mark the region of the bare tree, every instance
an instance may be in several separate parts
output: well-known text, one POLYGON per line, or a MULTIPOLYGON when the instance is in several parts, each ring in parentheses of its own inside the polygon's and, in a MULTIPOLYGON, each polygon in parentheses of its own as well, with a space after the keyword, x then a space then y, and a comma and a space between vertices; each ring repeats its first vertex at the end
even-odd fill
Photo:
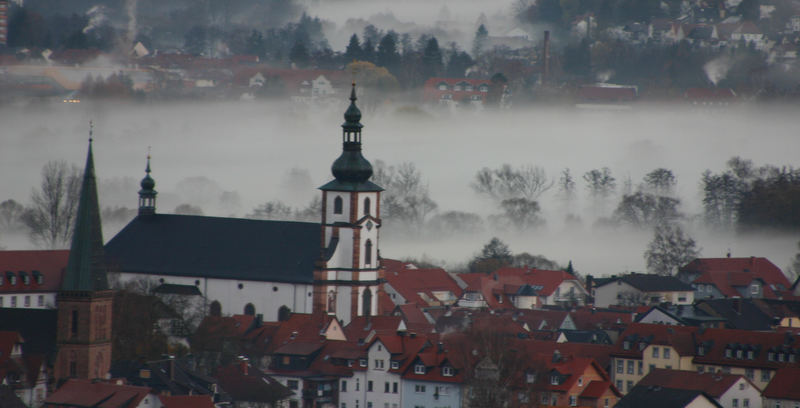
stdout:
POLYGON ((583 179, 587 183, 586 187, 590 195, 594 202, 595 207, 600 209, 601 213, 605 213, 605 204, 609 197, 614 193, 616 186, 616 179, 612 176, 609 168, 605 167, 601 169, 594 169, 587 172, 583 175, 583 179))
POLYGON ((677 224, 672 224, 666 223, 655 227, 654 238, 649 244, 644 256, 646 260, 648 270, 656 274, 664 276, 670 276, 674 274, 680 266, 684 265, 698 257, 700 250, 696 245, 694 239, 684 233, 681 227, 677 224))
POLYGON ((522 166, 518 168, 513 168, 508 164, 503 164, 500 168, 494 169, 484 168, 478 171, 471 186, 477 193, 486 195, 497 201, 501 201, 514 198, 524 198, 530 200, 534 200, 553 186, 556 182, 549 179, 544 168, 537 166, 522 166))
POLYGON ((32 192, 31 196, 32 206, 24 213, 23 222, 28 228, 32 242, 36 245, 51 249, 64 248, 69 245, 73 230, 79 198, 82 172, 76 165, 68 165, 65 161, 50 161, 42 168, 42 181, 39 189, 32 192))
POLYGON ((423 183, 420 171, 409 161, 396 166, 389 166, 381 161, 376 161, 372 181, 386 189, 381 198, 382 218, 392 221, 399 222, 419 230, 423 226, 426 219, 438 206, 430 197, 428 186, 423 183))

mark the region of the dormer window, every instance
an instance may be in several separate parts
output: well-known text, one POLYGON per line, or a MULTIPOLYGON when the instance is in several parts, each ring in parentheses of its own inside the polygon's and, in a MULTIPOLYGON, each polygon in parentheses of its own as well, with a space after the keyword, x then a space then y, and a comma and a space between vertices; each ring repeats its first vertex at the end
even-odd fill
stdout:
POLYGON ((726 348, 724 354, 726 359, 727 358, 731 358, 732 356, 732 350, 730 348, 726 348))
POLYGON ((526 374, 526 382, 529 384, 531 384, 535 382, 535 373, 529 372, 527 373, 526 374))
POLYGON ((439 83, 438 88, 440 90, 446 91, 448 89, 448 85, 446 83, 442 82, 443 83, 439 83))
POLYGON ((780 362, 784 362, 785 358, 785 357, 784 353, 780 352, 782 353, 778 353, 778 361, 780 362))
POLYGON ((460 91, 462 90, 462 86, 460 84, 456 84, 454 87, 454 91, 460 91))
POLYGON ((748 360, 753 360, 754 358, 754 352, 752 350, 748 350, 746 355, 748 360))
POLYGON ((626 340, 623 343, 623 349, 625 350, 629 350, 630 348, 630 342, 626 340))
POLYGON ((452 367, 446 366, 444 367, 442 367, 442 375, 445 376, 453 376, 454 374, 454 370, 452 367))
POLYGON ((738 359, 742 359, 743 357, 743 350, 736 350, 736 358, 738 359))
POLYGON ((699 345, 698 348, 697 354, 701 356, 703 356, 705 353, 705 349, 703 345, 699 345))
POLYGON ((466 85, 465 88, 466 91, 471 92, 473 91, 473 86, 471 85, 466 85))
POLYGON ((22 271, 20 271, 19 274, 21 278, 24 285, 30 285, 30 277, 26 272, 22 271))
POLYGON ((359 362, 360 367, 367 367, 367 359, 360 359, 359 362))
POLYGON ((774 356, 774 352, 770 351, 769 353, 768 351, 768 361, 774 361, 775 357, 774 356))
POLYGON ((414 373, 417 374, 425 374, 425 366, 422 364, 416 364, 414 368, 414 373))
POLYGON ((640 342, 639 345, 639 351, 643 351, 646 347, 648 345, 644 342, 640 342))
POLYGON ((399 362, 395 361, 391 361, 391 369, 399 369, 399 362))
POLYGON ((41 273, 41 272, 34 270, 32 273, 37 284, 39 285, 43 284, 43 276, 41 273))
POLYGON ((484 84, 479 87, 479 91, 482 92, 488 92, 488 86, 484 84))
POLYGON ((560 379, 558 375, 554 374, 550 376, 550 384, 553 385, 559 385, 560 381, 560 379))

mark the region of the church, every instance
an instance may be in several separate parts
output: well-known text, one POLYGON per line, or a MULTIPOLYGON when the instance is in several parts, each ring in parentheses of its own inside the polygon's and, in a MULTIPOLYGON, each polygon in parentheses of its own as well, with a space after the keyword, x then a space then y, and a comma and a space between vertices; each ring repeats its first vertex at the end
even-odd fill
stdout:
POLYGON ((146 278, 205 296, 206 310, 211 315, 234 314, 259 314, 267 321, 278 321, 292 312, 307 313, 322 311, 335 316, 345 325, 357 316, 378 315, 378 294, 384 277, 379 258, 380 196, 383 189, 370 181, 373 171, 370 162, 363 157, 361 113, 356 104, 356 89, 354 83, 342 126, 342 152, 332 165, 333 180, 320 187, 322 203, 321 223, 258 220, 157 213, 155 182, 151 175, 149 157, 139 193, 138 215, 104 246, 109 278, 119 284, 146 278))

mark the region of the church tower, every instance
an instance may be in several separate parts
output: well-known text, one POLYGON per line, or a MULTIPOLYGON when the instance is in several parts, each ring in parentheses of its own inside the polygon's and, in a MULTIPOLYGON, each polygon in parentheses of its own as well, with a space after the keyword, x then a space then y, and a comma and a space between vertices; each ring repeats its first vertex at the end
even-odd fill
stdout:
POLYGON ((105 377, 109 370, 111 361, 112 292, 108 286, 99 208, 92 152, 92 142, 90 138, 89 146, 68 262, 61 288, 57 296, 57 339, 58 350, 55 367, 55 376, 57 383, 69 378, 93 379, 105 377))
POLYGON ((146 174, 140 184, 141 190, 138 192, 139 196, 139 203, 138 214, 141 216, 154 215, 156 210, 156 197, 157 193, 154 189, 155 185, 155 181, 150 175, 151 171, 150 166, 150 156, 148 152, 146 168, 145 170, 146 174))
POLYGON ((384 276, 379 262, 380 194, 383 189, 369 180, 373 173, 372 166, 361 154, 362 133, 361 113, 356 104, 356 89, 353 83, 350 99, 351 103, 344 115, 345 121, 342 127, 343 152, 332 164, 332 172, 335 179, 322 186, 321 258, 314 273, 313 311, 326 311, 347 325, 356 316, 378 315, 378 291, 384 276))

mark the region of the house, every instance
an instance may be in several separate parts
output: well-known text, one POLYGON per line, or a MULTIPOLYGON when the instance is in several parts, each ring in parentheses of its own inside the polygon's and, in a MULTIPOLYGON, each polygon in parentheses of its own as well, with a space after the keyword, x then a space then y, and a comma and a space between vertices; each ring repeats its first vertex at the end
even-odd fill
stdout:
POLYGON ((418 268, 412 264, 392 260, 384 259, 383 263, 385 270, 384 276, 386 280, 384 291, 391 299, 394 305, 415 304, 421 307, 430 307, 451 306, 462 296, 462 290, 458 283, 448 272, 440 268, 418 268))
POLYGON ((383 189, 370 181, 372 166, 361 154, 362 132, 361 113, 356 104, 356 92, 353 84, 350 98, 351 102, 344 116, 342 153, 332 166, 333 180, 320 187, 323 205, 319 222, 292 222, 166 214, 156 213, 155 180, 151 177, 149 157, 139 193, 139 214, 105 245, 105 251, 111 273, 121 284, 135 280, 150 279, 161 283, 196 286, 208 301, 208 313, 212 315, 233 314, 261 314, 266 321, 275 321, 290 311, 304 313, 315 311, 332 313, 345 324, 357 316, 379 314, 379 300, 383 271, 379 260, 380 193, 383 189))
POLYGON ((636 323, 658 324, 688 326, 694 326, 706 328, 722 328, 726 327, 726 319, 715 315, 710 315, 694 305, 657 305, 652 307, 648 310, 638 315, 636 319, 636 323))
POLYGON ((487 79, 457 78, 453 78, 434 77, 428 79, 423 86, 423 102, 451 107, 474 107, 479 108, 485 105, 491 85, 491 81, 487 79))
POLYGON ((763 407, 779 407, 792 408, 800 406, 800 387, 798 387, 798 378, 800 378, 800 368, 796 367, 788 368, 788 367, 777 370, 774 377, 763 391, 763 407))
POLYGON ((731 34, 731 40, 734 42, 742 42, 746 44, 751 44, 758 50, 765 50, 766 46, 766 38, 763 32, 752 22, 748 21, 743 21, 731 34))
POLYGON ((707 394, 702 391, 692 390, 684 390, 672 389, 659 386, 637 386, 617 403, 616 408, 638 408, 642 407, 655 408, 721 408, 722 406, 707 394))
POLYGON ((504 267, 490 274, 476 273, 459 274, 458 277, 467 284, 458 305, 463 307, 478 308, 487 307, 494 310, 511 308, 528 309, 567 304, 572 305, 583 305, 588 294, 581 282, 573 275, 565 271, 543 270, 525 267, 504 267))
POLYGON ((598 280, 594 293, 594 305, 598 307, 607 307, 613 305, 651 305, 665 303, 669 303, 677 305, 691 305, 694 300, 694 292, 691 286, 672 276, 662 276, 651 274, 632 273, 618 277, 614 276, 603 280, 598 280))
POLYGON ((69 250, 35 250, 31 251, 0 251, 0 304, 0 308, 53 309, 56 303, 56 295, 61 283, 69 254, 69 250))
POLYGON ((746 258, 698 258, 679 269, 677 277, 684 282, 693 285, 696 299, 730 298, 735 297, 777 299, 792 296, 790 289, 791 284, 783 272, 768 259, 761 257, 750 257, 746 258))
MULTIPOLYGON (((611 382, 610 378, 603 368, 593 359, 569 356, 557 352, 552 357, 543 355, 544 378, 534 387, 538 395, 540 406, 558 406, 613 407, 622 395, 611 382)), ((526 377, 526 381, 532 380, 526 377)))
POLYGON ((457 408, 462 406, 463 394, 463 385, 466 367, 460 364, 460 360, 452 358, 445 343, 439 341, 437 344, 423 347, 406 367, 402 377, 402 392, 401 399, 403 407, 411 407, 426 406, 448 408, 457 408))
POLYGON ((78 408, 94 408, 100 406, 123 408, 145 408, 158 407, 160 403, 159 397, 148 388, 114 383, 101 382, 79 379, 69 379, 45 400, 44 407, 49 408, 63 407, 78 408))
POLYGON ((9 331, 0 331, 0 384, 8 387, 22 402, 31 407, 39 407, 43 403, 47 388, 47 378, 46 361, 43 354, 27 353, 23 352, 24 339, 17 332, 9 331))
POLYGON ((675 370, 655 369, 643 378, 636 386, 649 387, 660 386, 664 388, 683 390, 703 391, 725 408, 762 408, 761 391, 751 382, 741 375, 718 373, 707 373, 690 372, 675 370))
POLYGON ((694 369, 692 360, 695 354, 695 345, 692 337, 697 329, 693 327, 671 326, 635 323, 630 325, 619 337, 610 355, 612 368, 611 375, 615 385, 624 394, 629 393, 640 380, 650 372, 657 368, 684 370, 690 371, 694 369))
POLYGON ((295 393, 273 378, 265 374, 257 368, 252 366, 246 358, 241 358, 238 362, 217 368, 215 375, 220 386, 232 401, 232 408, 280 407, 289 406, 288 398, 295 393))

